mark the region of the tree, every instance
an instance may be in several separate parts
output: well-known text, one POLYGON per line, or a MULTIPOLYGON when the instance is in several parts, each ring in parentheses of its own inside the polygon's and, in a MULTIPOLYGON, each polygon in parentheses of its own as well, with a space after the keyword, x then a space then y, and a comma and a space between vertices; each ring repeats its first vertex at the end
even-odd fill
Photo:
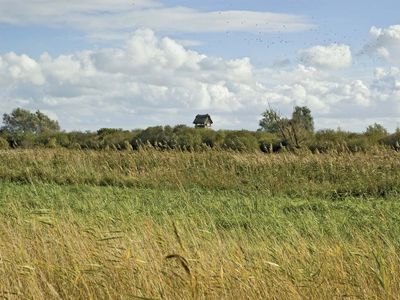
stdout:
POLYGON ((262 114, 262 118, 259 123, 260 129, 261 131, 265 131, 271 133, 279 133, 280 131, 279 125, 278 125, 281 119, 277 112, 271 108, 269 108, 264 112, 262 114))
POLYGON ((292 120, 293 120, 300 126, 309 132, 314 132, 314 122, 313 118, 311 114, 311 110, 307 107, 306 106, 302 107, 296 106, 294 109, 292 116, 292 120))
POLYGON ((364 134, 370 137, 377 137, 382 138, 387 136, 388 134, 388 132, 381 124, 375 123, 372 125, 368 126, 364 134))
POLYGON ((39 134, 46 131, 52 131, 50 132, 60 131, 60 127, 57 121, 51 119, 46 115, 38 110, 34 114, 29 111, 21 108, 17 108, 12 111, 11 114, 3 114, 3 125, 2 130, 14 133, 18 132, 21 133, 28 133, 39 134))
POLYGON ((313 119, 311 115, 311 111, 306 107, 300 107, 296 106, 292 114, 292 118, 290 119, 280 116, 273 108, 269 108, 262 114, 263 118, 261 119, 259 124, 261 130, 271 133, 275 133, 279 135, 283 141, 284 141, 289 145, 299 148, 310 136, 314 130, 314 124, 313 119))

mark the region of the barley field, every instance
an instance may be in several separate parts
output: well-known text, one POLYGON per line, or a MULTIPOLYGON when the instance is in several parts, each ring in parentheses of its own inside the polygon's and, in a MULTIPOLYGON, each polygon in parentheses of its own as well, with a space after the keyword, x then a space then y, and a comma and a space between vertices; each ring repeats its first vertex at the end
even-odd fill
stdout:
POLYGON ((400 291, 400 153, 377 148, 367 153, 344 153, 312 154, 308 152, 269 154, 209 150, 202 152, 157 151, 150 149, 133 152, 124 151, 40 150, 0 150, 0 298, 11 299, 398 299, 400 291))

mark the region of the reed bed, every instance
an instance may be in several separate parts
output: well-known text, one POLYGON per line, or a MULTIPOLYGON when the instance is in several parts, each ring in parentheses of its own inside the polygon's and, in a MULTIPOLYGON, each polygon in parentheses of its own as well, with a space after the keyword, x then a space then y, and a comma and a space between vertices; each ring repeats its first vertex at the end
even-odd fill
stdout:
POLYGON ((400 249, 399 154, 393 151, 347 155, 327 154, 322 155, 285 153, 276 155, 211 151, 199 153, 146 151, 134 152, 51 150, 0 151, 0 298, 11 299, 327 299, 396 299, 400 293, 400 249))
POLYGON ((54 150, 17 150, 0 152, 0 181, 25 183, 36 182, 64 184, 87 184, 91 185, 164 188, 197 187, 210 190, 230 189, 254 192, 258 191, 275 196, 303 197, 314 196, 334 199, 352 196, 360 197, 398 195, 400 188, 400 152, 385 150, 367 153, 313 154, 308 152, 302 153, 265 154, 259 153, 240 153, 229 151, 207 151, 199 153, 172 151, 143 150, 135 152, 123 151, 88 151, 58 149, 54 150))

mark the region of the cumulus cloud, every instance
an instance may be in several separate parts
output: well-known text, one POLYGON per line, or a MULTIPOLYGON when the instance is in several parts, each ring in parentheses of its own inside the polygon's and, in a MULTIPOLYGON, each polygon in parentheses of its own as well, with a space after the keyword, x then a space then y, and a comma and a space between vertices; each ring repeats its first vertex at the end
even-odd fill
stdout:
POLYGON ((389 116, 400 116, 400 68, 396 67, 392 67, 386 69, 382 68, 378 68, 375 70, 374 79, 371 85, 371 89, 374 95, 376 102, 380 104, 379 110, 382 115, 389 116))
POLYGON ((339 117, 344 106, 363 107, 367 108, 371 103, 371 94, 368 85, 359 79, 352 79, 336 78, 323 71, 313 67, 309 67, 302 65, 298 65, 297 67, 285 70, 276 71, 267 69, 259 76, 264 78, 263 84, 267 90, 267 96, 271 103, 278 105, 283 103, 289 110, 295 105, 307 105, 319 116, 334 116, 339 117))
POLYGON ((369 80, 365 80, 349 77, 333 77, 329 72, 312 67, 300 65, 295 68, 276 71, 269 69, 263 70, 258 76, 266 89, 269 101, 274 107, 278 107, 283 113, 289 114, 294 105, 305 105, 310 107, 316 119, 317 128, 335 128, 339 126, 349 130, 364 130, 366 126, 375 122, 381 123, 392 131, 397 127, 400 116, 400 68, 377 68, 369 80))
POLYGON ((19 56, 14 53, 8 53, 0 58, 0 70, 3 70, 0 74, 0 82, 4 84, 4 83, 11 84, 15 81, 33 83, 31 84, 39 85, 43 84, 45 80, 42 73, 39 65, 37 62, 26 55, 19 56))
POLYGON ((99 40, 120 39, 124 37, 126 32, 143 27, 149 27, 157 31, 182 32, 222 32, 226 31, 249 32, 290 32, 308 30, 314 26, 306 16, 266 12, 238 10, 222 11, 203 11, 181 6, 167 6, 158 1, 150 0, 137 0, 133 1, 121 0, 87 0, 83 1, 73 0, 33 0, 29 1, 23 0, 1 0, 0 5, 0 24, 25 25, 67 26, 85 31, 91 38, 99 40))
POLYGON ((372 55, 376 55, 392 63, 400 63, 400 25, 393 25, 387 28, 380 28, 373 26, 370 30, 370 40, 364 47, 362 52, 372 55))
POLYGON ((333 69, 338 69, 345 68, 351 66, 352 62, 352 54, 349 46, 342 44, 332 44, 328 46, 315 46, 311 48, 300 51, 300 59, 303 63, 320 68, 333 69))
POLYGON ((400 72, 398 68, 386 69, 377 69, 372 79, 368 81, 352 78, 335 77, 324 69, 303 65, 280 68, 256 69, 248 58, 227 60, 209 56, 187 49, 178 42, 168 37, 160 38, 151 29, 136 30, 121 48, 106 48, 79 52, 53 57, 45 53, 36 60, 27 56, 11 53, 0 56, 0 112, 6 112, 18 106, 30 109, 41 109, 57 117, 64 129, 96 129, 107 126, 131 128, 163 124, 191 123, 194 115, 198 113, 211 113, 221 124, 216 123, 216 128, 256 128, 260 114, 269 103, 284 113, 290 113, 294 105, 308 105, 319 122, 335 124, 339 120, 354 118, 356 112, 360 119, 390 118, 391 122, 400 116, 400 72))
POLYGON ((109 119, 111 114, 115 120, 119 115, 136 115, 136 120, 132 126, 149 125, 156 123, 154 118, 158 116, 158 123, 177 123, 176 115, 169 114, 191 111, 190 115, 183 118, 191 118, 194 111, 209 110, 226 113, 238 110, 254 102, 252 98, 255 94, 260 95, 259 88, 253 74, 253 67, 248 58, 229 60, 207 56, 184 48, 181 44, 167 37, 159 39, 152 30, 142 29, 135 32, 121 48, 108 48, 91 51, 86 51, 53 57, 46 53, 37 60, 21 55, 10 53, 0 57, 0 85, 3 89, 3 99, 10 99, 0 103, 0 110, 10 110, 14 99, 25 99, 24 107, 39 108, 56 113, 61 122, 65 121, 67 127, 78 127, 85 123, 74 124, 77 118, 83 120, 89 117, 95 123, 97 115, 101 119, 107 114, 109 119), (69 117, 75 115, 74 120, 69 117))

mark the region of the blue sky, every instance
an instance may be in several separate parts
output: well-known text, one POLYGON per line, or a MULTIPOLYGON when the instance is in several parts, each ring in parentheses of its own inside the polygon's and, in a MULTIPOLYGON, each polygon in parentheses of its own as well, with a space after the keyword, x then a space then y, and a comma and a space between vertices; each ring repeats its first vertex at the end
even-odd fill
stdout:
MULTIPOLYGON (((394 0, 374 1, 369 0, 365 1, 358 0, 354 1, 300 0, 267 1, 263 0, 253 1, 219 1, 206 0, 202 1, 162 1, 167 6, 184 6, 206 11, 246 10, 296 14, 307 16, 316 27, 315 29, 291 34, 247 32, 225 32, 213 34, 205 33, 180 33, 167 31, 166 34, 181 39, 204 41, 204 44, 195 48, 210 55, 215 55, 229 58, 249 56, 260 62, 267 63, 274 57, 285 56, 281 53, 292 55, 301 48, 310 47, 317 44, 330 43, 335 42, 348 44, 356 49, 361 47, 367 38, 368 32, 372 26, 385 27, 400 23, 400 17, 398 13, 400 9, 400 2, 394 0), (290 42, 289 44, 279 44, 280 39, 290 42), (270 40, 275 43, 267 48, 270 40), (222 40, 225 46, 220 46, 222 40), (264 41, 258 41, 259 37, 264 41)), ((45 22, 35 26, 13 26, 3 22, 0 27, 0 49, 1 53, 12 51, 19 53, 25 53, 36 57, 46 51, 54 55, 62 54, 95 47, 101 45, 113 46, 119 42, 107 43, 100 43, 87 40, 84 32, 71 28, 55 28, 45 22)))
POLYGON ((32 110, 40 109, 58 119, 64 129, 94 130, 101 127, 137 128, 161 124, 190 124, 196 113, 209 113, 214 116, 216 128, 241 129, 256 129, 260 113, 270 104, 286 115, 296 105, 308 105, 315 116, 317 128, 340 128, 361 131, 369 124, 379 122, 392 131, 399 126, 400 112, 400 2, 393 0, 373 1, 277 0, 265 1, 223 1, 91 0, 85 1, 69 0, 4 0, 0 4, 0 113, 7 112, 18 105, 32 110))

